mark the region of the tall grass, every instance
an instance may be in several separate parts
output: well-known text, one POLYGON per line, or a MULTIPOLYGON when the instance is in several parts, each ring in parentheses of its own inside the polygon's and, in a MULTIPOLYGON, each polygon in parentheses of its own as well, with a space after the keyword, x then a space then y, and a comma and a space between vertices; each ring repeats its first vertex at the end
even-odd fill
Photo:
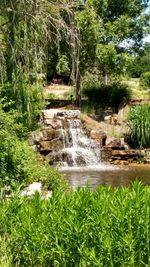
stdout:
POLYGON ((146 104, 144 105, 139 105, 131 108, 130 111, 129 117, 130 125, 130 132, 131 142, 134 147, 139 148, 143 148, 150 147, 150 105, 146 104))
POLYGON ((54 193, 52 198, 46 201, 41 199, 38 194, 34 195, 33 199, 21 198, 16 196, 9 200, 0 199, 0 232, 1 236, 0 259, 0 266, 33 266, 39 267, 52 266, 69 267, 73 266, 78 267, 98 267, 103 266, 108 267, 110 266, 119 267, 148 267, 150 262, 150 188, 142 186, 140 182, 136 182, 129 188, 122 188, 112 189, 109 187, 100 187, 96 192, 90 192, 87 188, 83 189, 79 188, 78 191, 65 193, 58 191, 54 193))

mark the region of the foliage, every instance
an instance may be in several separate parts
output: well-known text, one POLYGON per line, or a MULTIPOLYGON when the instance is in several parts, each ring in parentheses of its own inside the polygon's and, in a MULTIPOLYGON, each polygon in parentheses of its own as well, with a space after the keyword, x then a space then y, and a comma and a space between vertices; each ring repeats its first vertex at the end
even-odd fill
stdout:
POLYGON ((122 266, 127 267, 136 266, 141 267, 148 266, 150 254, 149 245, 150 232, 149 217, 150 195, 149 187, 145 187, 136 181, 130 188, 122 188, 112 189, 109 187, 99 187, 97 191, 91 193, 87 188, 83 189, 79 188, 76 192, 64 193, 61 190, 53 194, 52 198, 48 200, 42 200, 37 193, 32 199, 23 198, 15 196, 9 200, 0 199, 0 228, 1 236, 0 259, 1 266, 34 266, 38 267, 51 266, 77 266, 81 267, 94 266, 111 266, 115 267, 122 266))
POLYGON ((91 85, 92 86, 83 87, 83 94, 88 97, 88 100, 91 105, 96 105, 104 107, 109 107, 109 106, 113 107, 117 110, 121 102, 124 98, 128 98, 130 96, 130 92, 127 85, 123 84, 119 83, 113 83, 108 85, 104 85, 98 86, 93 84, 93 86, 91 85))
POLYGON ((12 110, 8 112, 5 112, 2 107, 4 106, 0 102, 0 145, 1 143, 0 150, 0 187, 8 191, 17 183, 21 185, 27 184, 35 180, 37 181, 40 180, 49 187, 54 189, 58 188, 64 184, 60 174, 56 171, 52 169, 45 163, 39 162, 36 154, 24 139, 27 134, 27 129, 20 123, 18 123, 18 116, 19 116, 17 112, 12 110))
POLYGON ((70 73, 69 63, 67 57, 65 55, 61 55, 59 58, 59 60, 56 67, 57 73, 63 75, 68 75, 69 71, 70 73))
POLYGON ((150 71, 148 72, 144 72, 146 73, 141 74, 140 79, 140 84, 141 86, 146 88, 150 88, 150 71))
POLYGON ((80 54, 80 61, 81 71, 84 73, 85 69, 97 66, 102 73, 102 75, 113 73, 120 73, 125 71, 129 60, 131 51, 135 50, 137 51, 141 45, 141 40, 143 36, 145 28, 149 23, 149 17, 148 13, 143 15, 143 10, 147 5, 147 1, 137 1, 133 3, 132 1, 128 1, 126 4, 121 1, 103 1, 89 0, 85 2, 84 8, 77 13, 78 22, 82 44, 80 54), (131 44, 127 45, 128 40, 132 40, 131 44), (127 43, 124 46, 124 40, 127 43))
POLYGON ((142 73, 147 72, 149 71, 150 65, 150 44, 146 43, 144 47, 139 51, 138 55, 134 55, 132 56, 132 60, 128 65, 127 71, 130 76, 133 77, 137 78, 141 76, 142 73))
POLYGON ((134 147, 139 148, 143 148, 150 147, 150 105, 146 104, 145 105, 141 105, 137 106, 131 108, 129 116, 130 134, 131 142, 134 147))
POLYGON ((99 88, 101 84, 100 73, 97 68, 94 68, 94 69, 86 71, 83 77, 82 76, 82 80, 81 87, 83 88, 90 87, 94 86, 92 87, 98 87, 99 85, 99 88))
POLYGON ((22 81, 19 81, 15 84, 9 83, 3 84, 0 89, 0 95, 2 99, 3 97, 3 102, 8 107, 5 107, 5 111, 8 111, 12 109, 15 110, 18 115, 18 120, 24 124, 28 129, 33 130, 36 126, 37 128, 37 120, 39 116, 42 106, 43 108, 44 102, 42 90, 42 84, 39 83, 35 84, 29 84, 27 80, 25 81, 26 80, 22 81), (9 103, 8 105, 6 104, 9 103))
MULTIPOLYGON (((25 124, 31 126, 37 113, 37 106, 41 108, 42 102, 41 86, 42 80, 38 78, 46 75, 48 64, 48 57, 49 55, 48 46, 53 45, 58 42, 62 35, 64 40, 68 34, 68 26, 63 17, 64 16, 68 17, 68 13, 71 14, 70 7, 73 4, 63 5, 61 0, 56 3, 52 0, 32 1, 13 0, 13 4, 11 0, 2 0, 0 6, 2 21, 1 20, 2 30, 0 41, 1 50, 0 59, 0 66, 2 66, 0 73, 0 81, 4 89, 9 84, 12 92, 9 94, 9 98, 13 100, 15 108, 20 112, 21 112, 24 118, 25 124)), ((7 95, 9 91, 3 92, 7 95)))

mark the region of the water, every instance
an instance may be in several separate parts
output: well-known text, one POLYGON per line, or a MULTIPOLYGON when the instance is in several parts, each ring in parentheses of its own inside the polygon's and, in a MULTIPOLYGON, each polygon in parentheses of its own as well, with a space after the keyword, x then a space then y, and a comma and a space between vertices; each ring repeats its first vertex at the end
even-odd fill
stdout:
POLYGON ((121 167, 117 167, 109 165, 105 165, 101 164, 99 166, 75 168, 62 168, 61 171, 69 182, 72 188, 76 188, 79 186, 83 187, 87 186, 92 190, 96 189, 99 185, 111 186, 115 187, 122 186, 126 186, 130 185, 133 181, 137 179, 141 181, 142 181, 142 183, 146 185, 150 185, 150 165, 139 165, 127 167, 126 166, 121 167))
POLYGON ((60 140, 61 138, 63 144, 63 148, 59 151, 53 153, 53 157, 55 164, 55 165, 60 166, 92 166, 99 163, 100 161, 100 145, 97 141, 89 139, 85 134, 83 130, 81 120, 79 119, 64 119, 66 120, 61 120, 59 124, 60 129, 59 127, 60 140))

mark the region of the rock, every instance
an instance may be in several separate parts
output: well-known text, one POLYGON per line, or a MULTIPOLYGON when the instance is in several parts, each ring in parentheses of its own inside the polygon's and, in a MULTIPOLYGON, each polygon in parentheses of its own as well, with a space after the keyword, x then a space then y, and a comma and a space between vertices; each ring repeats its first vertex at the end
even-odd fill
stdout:
POLYGON ((53 109, 49 109, 47 110, 43 110, 42 112, 42 116, 44 123, 48 124, 46 123, 50 122, 48 123, 52 122, 50 121, 57 118, 58 119, 63 117, 69 119, 76 119, 74 118, 79 119, 80 117, 80 111, 78 110, 63 110, 53 109))
POLYGON ((104 122, 110 124, 111 124, 111 115, 106 116, 104 118, 104 122))
POLYGON ((58 139, 54 139, 50 141, 43 141, 39 142, 40 148, 39 146, 39 151, 41 152, 45 151, 50 152, 55 150, 56 151, 57 151, 63 148, 63 144, 61 140, 57 138, 58 139))
POLYGON ((139 151, 137 150, 112 150, 112 156, 123 158, 127 158, 139 156, 139 151))
POLYGON ((42 199, 48 200, 48 199, 52 197, 52 191, 48 191, 44 193, 42 193, 42 183, 40 182, 33 182, 33 183, 29 185, 26 189, 21 192, 20 195, 23 196, 31 197, 37 192, 38 192, 42 199))
POLYGON ((107 144, 107 147, 111 147, 109 148, 117 150, 125 149, 124 144, 124 139, 122 138, 120 139, 116 139, 107 144))
POLYGON ((27 190, 25 190, 21 192, 21 196, 26 196, 30 197, 34 195, 36 191, 37 192, 40 194, 41 194, 42 185, 41 182, 33 182, 33 183, 29 185, 26 189, 27 190))
POLYGON ((48 110, 43 110, 42 113, 42 117, 45 123, 45 120, 50 120, 54 119, 54 118, 58 111, 59 113, 59 110, 55 109, 46 109, 48 110))
POLYGON ((130 108, 128 104, 124 103, 123 102, 121 106, 120 104, 119 111, 117 117, 117 119, 119 123, 126 122, 128 118, 129 110, 130 108))
POLYGON ((52 140, 59 137, 58 131, 57 131, 53 129, 47 129, 45 132, 45 139, 43 140, 48 140, 46 141, 52 140))
POLYGON ((100 142, 101 146, 105 146, 106 141, 107 137, 106 133, 98 130, 91 130, 90 134, 90 138, 95 140, 99 142, 100 142))
POLYGON ((106 146, 102 148, 101 153, 101 159, 103 162, 107 162, 111 160, 112 161, 111 157, 112 153, 112 151, 111 147, 106 147, 106 146))
POLYGON ((119 124, 118 123, 118 115, 116 114, 111 114, 113 115, 108 115, 104 117, 104 122, 108 124, 115 125, 119 124))

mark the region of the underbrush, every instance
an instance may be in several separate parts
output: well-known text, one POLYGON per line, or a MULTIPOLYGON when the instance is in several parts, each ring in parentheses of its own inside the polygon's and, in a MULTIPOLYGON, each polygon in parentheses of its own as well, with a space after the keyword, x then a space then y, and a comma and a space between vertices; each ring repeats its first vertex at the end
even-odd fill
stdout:
POLYGON ((0 231, 1 235, 0 260, 0 266, 22 266, 34 266, 39 267, 52 266, 69 267, 73 266, 80 267, 102 266, 107 267, 111 266, 118 267, 144 267, 149 266, 150 256, 150 187, 144 186, 139 182, 135 182, 131 187, 113 189, 109 187, 99 187, 97 191, 91 192, 86 188, 80 188, 74 192, 69 192, 65 193, 60 190, 54 193, 52 198, 45 200, 41 199, 37 193, 32 199, 22 198, 17 195, 7 201, 0 197, 0 231))

